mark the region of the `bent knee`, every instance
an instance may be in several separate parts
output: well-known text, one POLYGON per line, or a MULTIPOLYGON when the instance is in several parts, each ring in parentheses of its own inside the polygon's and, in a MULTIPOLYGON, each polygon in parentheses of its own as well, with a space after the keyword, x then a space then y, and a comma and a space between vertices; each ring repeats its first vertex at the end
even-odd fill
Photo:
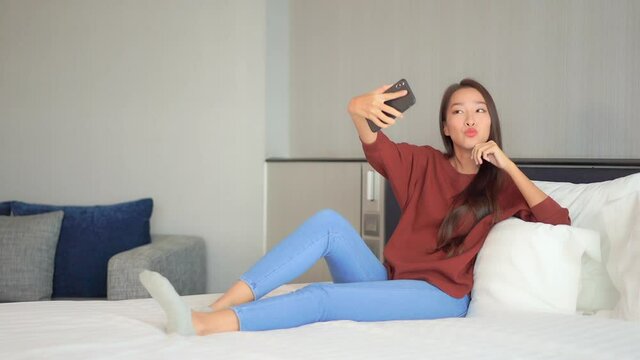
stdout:
POLYGON ((312 283, 298 290, 298 292, 309 294, 313 294, 315 296, 319 298, 323 298, 326 297, 327 291, 326 293, 325 284, 323 283, 312 283))
POLYGON ((322 321, 326 321, 326 316, 327 314, 326 307, 328 303, 328 293, 323 283, 313 283, 297 291, 307 298, 306 306, 310 307, 314 315, 314 321, 317 322, 322 321))
POLYGON ((329 224, 334 223, 337 221, 343 222, 347 220, 338 212, 330 208, 326 208, 319 211, 311 217, 316 221, 317 221, 329 224))

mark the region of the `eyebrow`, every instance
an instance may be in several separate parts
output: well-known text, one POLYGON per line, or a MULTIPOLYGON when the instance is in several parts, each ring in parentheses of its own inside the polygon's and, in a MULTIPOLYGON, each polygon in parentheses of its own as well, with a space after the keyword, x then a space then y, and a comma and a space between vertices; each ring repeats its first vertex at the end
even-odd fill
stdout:
MULTIPOLYGON (((456 103, 451 104, 451 106, 459 105, 463 105, 463 103, 458 102, 456 103)), ((475 102, 477 104, 482 104, 486 105, 486 103, 481 101, 475 102)))

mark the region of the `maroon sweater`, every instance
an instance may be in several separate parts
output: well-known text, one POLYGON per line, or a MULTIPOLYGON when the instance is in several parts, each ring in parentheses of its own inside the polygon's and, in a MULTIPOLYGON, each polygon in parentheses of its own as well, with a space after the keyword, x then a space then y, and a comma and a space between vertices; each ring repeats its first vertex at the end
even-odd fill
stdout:
MULTIPOLYGON (((394 194, 401 208, 402 212, 398 225, 384 249, 384 264, 387 270, 389 279, 414 279, 425 280, 455 298, 460 298, 470 293, 473 283, 473 272, 476 256, 491 228, 492 215, 486 216, 472 228, 464 240, 462 253, 448 258, 443 250, 430 254, 436 247, 438 230, 449 210, 453 197, 462 191, 471 181, 476 174, 460 174, 450 163, 443 153, 429 146, 418 146, 405 143, 394 143, 383 133, 379 131, 376 141, 371 144, 362 143, 367 162, 390 182, 394 194)), ((526 221, 541 222, 552 224, 570 224, 568 210, 549 197, 533 207, 529 207, 525 199, 510 177, 504 174, 503 190, 499 193, 498 204, 500 209, 498 221, 514 216, 526 221)), ((459 229, 455 232, 463 233, 464 229, 459 229)))

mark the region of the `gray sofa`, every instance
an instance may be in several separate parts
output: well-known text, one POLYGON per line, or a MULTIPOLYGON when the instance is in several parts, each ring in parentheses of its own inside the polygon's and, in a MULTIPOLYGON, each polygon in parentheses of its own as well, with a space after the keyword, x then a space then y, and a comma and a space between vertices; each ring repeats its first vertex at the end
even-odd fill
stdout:
POLYGON ((150 296, 141 284, 138 277, 139 273, 145 269, 159 272, 169 280, 180 295, 202 294, 206 292, 206 254, 204 241, 201 237, 180 235, 162 235, 152 234, 151 243, 115 255, 108 261, 107 290, 107 300, 118 300, 140 298, 146 298, 150 296))

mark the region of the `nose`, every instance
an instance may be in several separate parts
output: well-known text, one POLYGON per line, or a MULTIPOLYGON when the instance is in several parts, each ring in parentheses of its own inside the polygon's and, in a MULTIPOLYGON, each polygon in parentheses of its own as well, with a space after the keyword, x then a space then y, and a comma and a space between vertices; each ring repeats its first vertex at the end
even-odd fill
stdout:
POLYGON ((475 119, 473 114, 471 113, 467 113, 466 120, 465 118, 465 123, 467 126, 471 126, 475 125, 475 119))

